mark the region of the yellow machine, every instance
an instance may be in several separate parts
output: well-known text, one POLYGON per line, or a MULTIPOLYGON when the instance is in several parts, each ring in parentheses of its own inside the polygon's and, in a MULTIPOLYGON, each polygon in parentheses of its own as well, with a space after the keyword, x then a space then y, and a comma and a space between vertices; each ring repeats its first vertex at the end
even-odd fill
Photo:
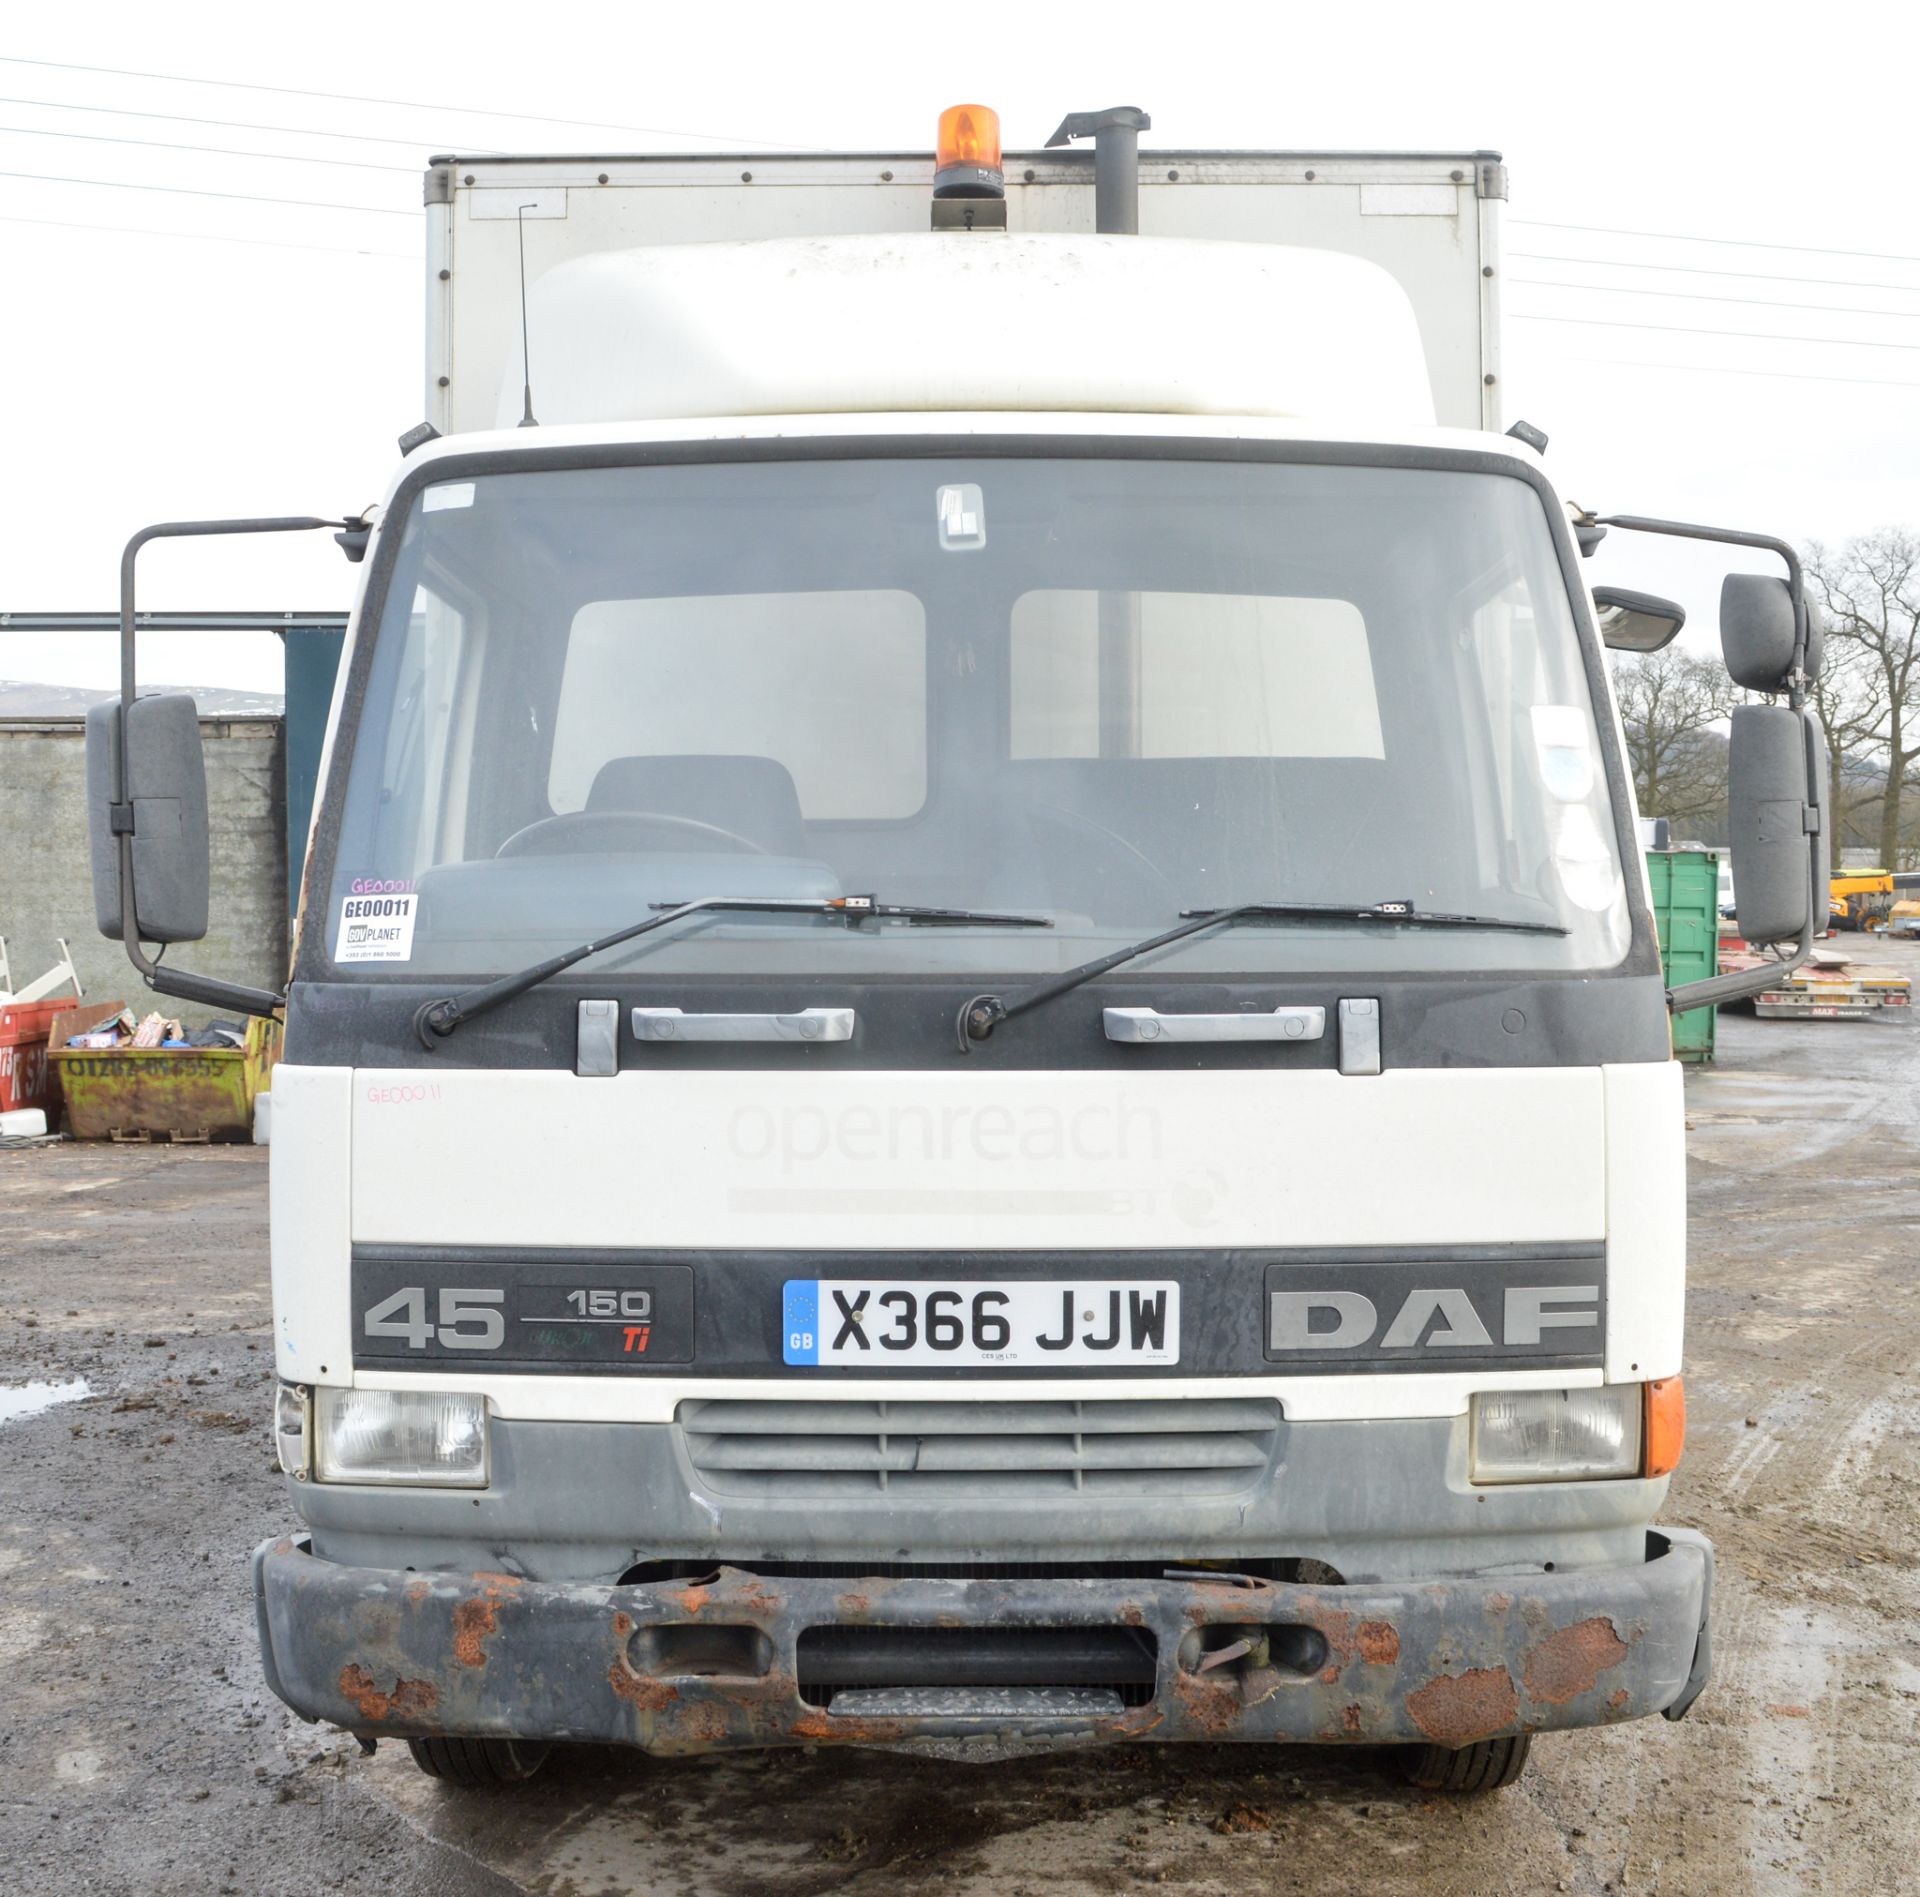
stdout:
POLYGON ((1884 929, 1894 904, 1894 878, 1890 871, 1875 869, 1846 874, 1834 874, 1830 880, 1830 913, 1837 928, 1863 931, 1872 928, 1884 929))

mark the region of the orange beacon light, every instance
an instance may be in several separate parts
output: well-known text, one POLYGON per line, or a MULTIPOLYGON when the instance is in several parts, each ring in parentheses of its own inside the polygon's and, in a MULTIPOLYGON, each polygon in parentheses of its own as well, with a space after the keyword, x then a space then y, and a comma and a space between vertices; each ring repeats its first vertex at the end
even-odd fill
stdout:
POLYGON ((1000 127, 997 113, 982 105, 964 104, 946 108, 939 120, 933 194, 934 198, 1004 198, 1005 191, 1001 157, 1000 127))

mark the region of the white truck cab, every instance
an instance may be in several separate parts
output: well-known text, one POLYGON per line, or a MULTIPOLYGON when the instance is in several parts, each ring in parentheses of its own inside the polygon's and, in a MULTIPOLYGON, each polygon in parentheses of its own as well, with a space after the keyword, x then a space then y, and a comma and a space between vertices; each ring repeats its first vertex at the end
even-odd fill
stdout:
MULTIPOLYGON (((1711 1548, 1656 1521, 1681 1444, 1685 1210, 1681 1085, 1601 636, 1646 646, 1677 630, 1678 608, 1582 583, 1582 546, 1603 529, 1555 496, 1532 430, 1497 433, 1497 160, 1131 151, 1141 114, 1090 116, 1102 152, 1000 159, 988 114, 966 107, 973 146, 915 158, 439 161, 430 174, 429 412, 381 506, 341 535, 365 561, 322 772, 291 986, 275 1085, 272 1250, 280 1453, 300 1528, 255 1555, 262 1661, 281 1698, 467 1784, 524 1776, 555 1741, 621 1742, 657 1753, 809 1742, 925 1747, 959 1756, 1142 1739, 1403 1743, 1419 1782, 1468 1791, 1511 1781, 1535 1731, 1684 1713, 1708 1677, 1711 1548)), ((1736 725, 1735 832, 1753 940, 1805 936, 1821 777, 1796 700, 1813 656, 1795 566, 1731 591, 1729 661, 1788 695, 1736 725)), ((169 701, 132 696, 97 731, 100 918, 158 984, 205 983, 143 950, 204 928, 205 868, 141 812, 192 769, 169 701)))

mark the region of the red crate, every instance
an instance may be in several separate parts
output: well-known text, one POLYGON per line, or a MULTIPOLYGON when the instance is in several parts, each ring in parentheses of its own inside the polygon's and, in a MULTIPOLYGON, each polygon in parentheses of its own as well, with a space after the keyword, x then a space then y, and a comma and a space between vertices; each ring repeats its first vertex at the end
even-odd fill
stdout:
POLYGON ((71 996, 49 1000, 0 1005, 0 1112, 36 1107, 46 1111, 50 1129, 56 1120, 57 1094, 48 1059, 48 1036, 53 1017, 74 1007, 71 996))

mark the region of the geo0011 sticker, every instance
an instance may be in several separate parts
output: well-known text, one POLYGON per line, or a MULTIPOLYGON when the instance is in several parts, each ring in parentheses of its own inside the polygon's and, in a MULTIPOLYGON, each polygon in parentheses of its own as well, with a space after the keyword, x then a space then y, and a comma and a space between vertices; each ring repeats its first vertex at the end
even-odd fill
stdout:
POLYGON ((412 892, 374 895, 350 895, 342 899, 337 945, 334 954, 335 962, 402 962, 410 960, 418 896, 412 892))

